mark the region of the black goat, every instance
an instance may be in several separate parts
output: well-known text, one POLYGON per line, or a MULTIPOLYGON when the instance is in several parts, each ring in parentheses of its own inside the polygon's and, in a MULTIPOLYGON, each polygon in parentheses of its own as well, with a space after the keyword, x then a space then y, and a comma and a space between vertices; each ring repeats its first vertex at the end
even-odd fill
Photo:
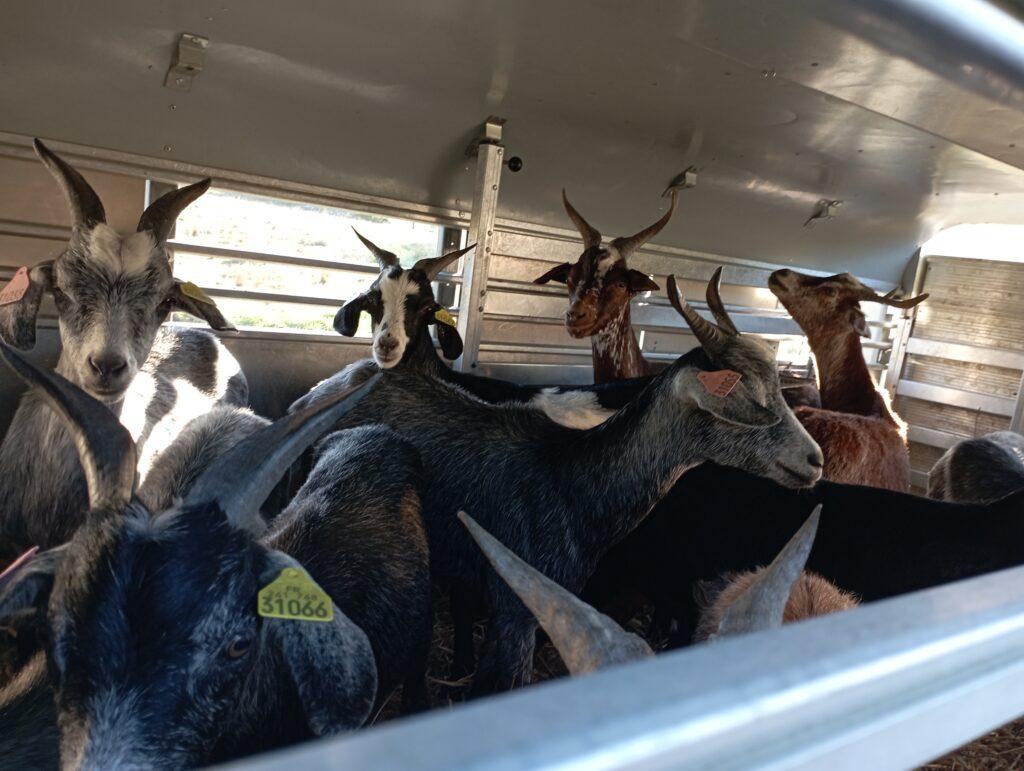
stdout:
POLYGON ((1000 431, 976 438, 962 440, 949 448, 935 464, 929 473, 928 496, 939 500, 969 502, 983 502, 995 500, 1013 492, 1024 488, 1024 436, 1016 432, 1000 431))
MULTIPOLYGON (((9 692, 0 712, 16 725, 27 722, 11 710, 39 711, 38 687, 52 687, 64 768, 107 768, 126 765, 159 768, 189 767, 362 725, 387 688, 410 675, 389 668, 402 665, 389 651, 404 645, 411 653, 410 669, 420 666, 421 636, 430 626, 427 563, 422 525, 416 524, 418 465, 410 448, 384 429, 368 428, 334 437, 322 460, 338 476, 318 492, 311 483, 271 536, 266 535, 257 509, 291 461, 373 387, 372 383, 263 428, 220 457, 179 506, 155 516, 134 496, 135 452, 130 437, 106 408, 55 373, 40 371, 5 345, 0 348, 7 360, 63 418, 79 452, 89 489, 89 516, 69 544, 44 552, 15 571, 0 587, 0 621, 36 608, 47 624, 46 667, 19 692, 9 692), (371 523, 359 517, 338 521, 336 506, 317 506, 316 495, 337 495, 347 478, 396 507, 371 523), (319 621, 267 616, 257 594, 284 577, 298 582, 319 621), (397 459, 395 467, 380 471, 382 451, 397 459), (386 599, 379 604, 366 598, 379 593, 386 599)), ((47 736, 48 725, 36 725, 33 732, 47 736)), ((21 737, 28 753, 34 737, 21 737)), ((345 505, 358 506, 356 494, 345 505)))

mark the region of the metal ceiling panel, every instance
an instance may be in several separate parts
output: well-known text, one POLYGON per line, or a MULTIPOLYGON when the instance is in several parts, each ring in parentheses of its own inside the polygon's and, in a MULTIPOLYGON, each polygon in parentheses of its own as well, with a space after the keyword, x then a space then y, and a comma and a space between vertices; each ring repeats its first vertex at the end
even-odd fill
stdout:
MULTIPOLYGON (((657 239, 664 245, 896 281, 917 245, 942 226, 962 222, 1023 222, 1024 202, 1024 115, 1011 55, 993 45, 988 60, 974 55, 989 34, 1015 41, 1022 25, 1007 13, 998 29, 983 28, 942 58, 935 53, 950 25, 912 26, 915 18, 931 19, 928 0, 757 3, 750 0, 504 2, 475 0, 276 3, 267 0, 167 3, 114 0, 100 4, 14 0, 5 4, 0 39, 0 129, 454 209, 469 208, 475 163, 464 154, 485 115, 503 115, 508 153, 525 159, 523 172, 503 178, 499 217, 565 227, 559 196, 564 185, 587 218, 610 235, 638 230, 664 209, 659 194, 671 178, 693 163, 700 169, 698 188, 683 192, 678 215, 657 239), (210 38, 203 65, 187 93, 163 87, 164 78, 183 31, 210 38), (843 200, 838 216, 805 229, 804 223, 821 199, 843 200)), ((959 0, 948 7, 981 7, 980 0, 959 0)))

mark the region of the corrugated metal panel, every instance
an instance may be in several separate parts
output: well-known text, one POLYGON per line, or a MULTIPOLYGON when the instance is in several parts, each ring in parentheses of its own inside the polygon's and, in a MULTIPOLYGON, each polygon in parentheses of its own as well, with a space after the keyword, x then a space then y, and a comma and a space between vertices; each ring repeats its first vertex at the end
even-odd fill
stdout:
POLYGON ((910 425, 942 431, 966 437, 976 436, 993 431, 1004 430, 1010 425, 1008 417, 906 397, 899 397, 895 403, 896 411, 910 425))
POLYGON ((912 381, 942 385, 958 384, 961 389, 1008 397, 1015 398, 1019 389, 1021 374, 1019 370, 1001 367, 997 367, 926 356, 908 355, 903 376, 912 381))

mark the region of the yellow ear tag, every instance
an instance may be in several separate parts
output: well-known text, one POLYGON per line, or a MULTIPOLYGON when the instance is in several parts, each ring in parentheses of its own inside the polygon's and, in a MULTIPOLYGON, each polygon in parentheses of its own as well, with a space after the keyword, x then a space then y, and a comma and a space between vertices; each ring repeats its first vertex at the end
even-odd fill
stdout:
POLYGON ((447 325, 454 327, 456 326, 456 320, 446 309, 442 308, 436 311, 434 315, 436 320, 447 325))
POLYGON ((274 580, 258 592, 258 615, 265 617, 306 621, 329 622, 333 620, 333 601, 304 571, 294 568, 284 568, 274 580))
POLYGON ((199 287, 191 282, 185 282, 179 285, 182 293, 196 301, 215 306, 215 302, 199 287))

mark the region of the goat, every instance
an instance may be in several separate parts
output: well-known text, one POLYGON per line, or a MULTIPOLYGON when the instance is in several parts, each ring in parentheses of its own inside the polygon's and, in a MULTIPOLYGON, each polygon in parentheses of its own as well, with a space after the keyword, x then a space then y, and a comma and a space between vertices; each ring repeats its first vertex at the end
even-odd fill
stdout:
MULTIPOLYGON (((654 652, 645 640, 626 631, 612 619, 602 614, 522 560, 464 512, 459 512, 459 518, 496 573, 535 617, 558 651, 571 676, 579 676, 620 664, 653 656, 654 652)), ((813 583, 803 569, 814 539, 820 509, 820 505, 768 567, 743 580, 730 583, 702 616, 702 641, 776 628, 780 625, 856 606, 855 601, 820 579, 813 583), (831 600, 837 593, 842 597, 842 607, 821 607, 820 602, 831 600), (809 586, 812 598, 803 596, 809 586)))
POLYGON ((782 402, 773 355, 758 341, 740 336, 725 313, 716 307, 717 326, 697 314, 679 296, 674 277, 669 277, 669 297, 704 347, 678 359, 623 408, 597 428, 576 431, 554 423, 537 410, 521 405, 489 405, 448 383, 397 367, 385 371, 378 387, 341 425, 384 422, 415 445, 425 460, 424 509, 434 574, 463 584, 482 594, 485 587, 492 614, 472 692, 479 694, 529 681, 535 624, 507 588, 486 574, 483 562, 459 528, 454 514, 460 509, 472 510, 487 528, 534 565, 571 591, 579 591, 605 551, 632 529, 685 470, 708 459, 742 466, 795 486, 811 485, 820 475, 820 452, 782 402))
POLYGON ((563 263, 549 270, 534 280, 535 285, 554 281, 565 284, 569 290, 570 305, 565 315, 566 328, 571 336, 579 339, 591 337, 594 383, 599 383, 654 374, 656 368, 644 358, 631 325, 630 302, 640 292, 658 291, 659 287, 648 275, 627 266, 627 259, 645 243, 658 234, 668 223, 675 209, 677 197, 673 190, 670 208, 658 221, 632 236, 616 238, 602 247, 602 236, 572 207, 563 189, 563 204, 569 216, 583 238, 584 250, 575 263, 563 263))
POLYGON ((1024 489, 1024 436, 1016 432, 1000 431, 977 438, 961 440, 946 451, 939 459, 929 473, 928 496, 938 500, 969 502, 987 502, 996 500, 1018 490, 1024 489))
MULTIPOLYGON (((44 294, 52 294, 57 307, 62 348, 56 369, 123 417, 144 450, 142 474, 150 470, 152 457, 174 435, 176 429, 217 402, 246 405, 247 386, 236 361, 214 337, 198 330, 162 330, 161 323, 175 310, 192 313, 219 330, 234 329, 199 289, 172 278, 165 242, 177 215, 209 187, 209 179, 169 192, 149 206, 141 216, 136 233, 123 237, 107 226, 102 202, 80 174, 36 139, 35 151, 60 185, 69 203, 73 231, 66 249, 56 259, 20 272, 0 309, 0 338, 23 350, 34 346, 36 317, 44 294)), ((86 482, 63 424, 33 392, 23 397, 0 451, 0 566, 32 544, 47 547, 64 542, 83 519, 86 482)))
POLYGON ((440 257, 423 259, 408 269, 401 268, 396 255, 372 243, 356 231, 357 235, 374 255, 382 269, 380 275, 365 291, 345 304, 336 315, 333 326, 340 334, 350 337, 356 334, 361 313, 370 314, 373 329, 372 358, 355 362, 319 384, 292 405, 292 409, 300 408, 309 402, 359 383, 377 371, 400 368, 441 379, 489 403, 524 403, 541 410, 557 423, 575 428, 588 428, 599 424, 632 399, 649 383, 649 377, 597 386, 528 386, 451 370, 438 355, 430 336, 430 327, 435 327, 442 353, 446 359, 456 359, 462 352, 462 341, 457 330, 436 300, 431 287, 438 274, 473 247, 454 251, 440 257))
MULTIPOLYGON (((180 504, 155 516, 134 496, 135 460, 132 439, 106 407, 58 375, 38 369, 6 345, 0 345, 4 357, 64 419, 77 447, 88 484, 89 515, 68 544, 46 551, 14 572, 0 588, 0 620, 34 609, 47 619, 45 678, 53 689, 62 764, 66 768, 192 767, 317 735, 334 733, 362 726, 388 687, 406 674, 388 669, 394 660, 386 652, 430 628, 422 622, 427 563, 422 525, 416 523, 418 470, 408 448, 383 429, 368 428, 336 438, 322 460, 330 470, 358 483, 348 506, 379 481, 395 509, 372 521, 326 515, 312 487, 269 535, 256 509, 294 459, 373 387, 374 381, 263 428, 217 459, 180 504), (310 608, 293 612, 327 619, 322 621, 282 618, 265 592, 284 578, 297 583, 310 608), (394 453, 407 464, 381 470, 379 452, 394 453), (378 594, 391 602, 367 600, 378 594), (368 447, 349 455, 364 440, 368 447)), ((345 489, 331 481, 321 493, 346 495, 345 489)))
MULTIPOLYGON (((533 280, 536 285, 555 281, 567 285, 570 304, 565 316, 566 330, 575 338, 591 337, 594 383, 601 384, 650 376, 662 368, 644 358, 631 323, 630 303, 637 294, 646 291, 658 291, 658 285, 643 272, 628 268, 626 260, 636 250, 663 229, 673 213, 676 205, 676 191, 672 192, 672 201, 668 212, 654 224, 632 236, 615 238, 606 246, 601 245, 602 237, 569 202, 563 189, 563 202, 568 215, 581 234, 585 249, 575 263, 562 263, 533 280)), ((820 399, 814 386, 802 385, 782 388, 783 397, 792 408, 801 405, 820 406, 820 399)))
POLYGON ((892 292, 882 297, 847 273, 818 278, 785 269, 776 271, 769 277, 769 287, 807 336, 818 367, 822 408, 798 407, 797 417, 822 448, 825 458, 825 478, 835 481, 862 484, 903 491, 910 488, 910 465, 906 442, 906 426, 892 410, 870 375, 863 356, 860 337, 870 337, 865 315, 858 306, 861 301, 879 302, 901 308, 912 308, 927 299, 927 294, 902 300, 892 298, 892 292))
POLYGON ((869 602, 1024 563, 1024 490, 988 504, 948 503, 880 488, 821 481, 810 490, 793 490, 741 470, 709 463, 686 473, 640 526, 607 554, 587 591, 599 600, 615 590, 632 590, 654 601, 672 623, 671 646, 686 645, 692 640, 699 609, 692 589, 699 581, 713 581, 723 574, 751 570, 770 561, 815 505, 824 506, 807 569, 869 602))

